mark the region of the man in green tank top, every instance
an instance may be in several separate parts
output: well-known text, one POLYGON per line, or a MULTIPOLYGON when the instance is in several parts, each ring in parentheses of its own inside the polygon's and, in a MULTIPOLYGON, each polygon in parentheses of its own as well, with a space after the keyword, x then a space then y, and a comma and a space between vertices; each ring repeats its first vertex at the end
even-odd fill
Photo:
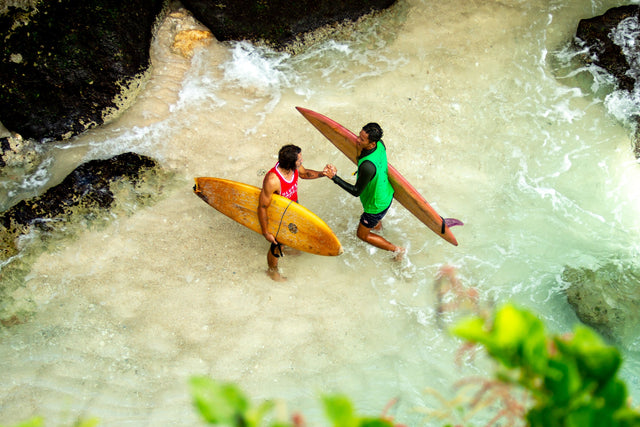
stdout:
POLYGON ((358 161, 357 179, 355 184, 348 183, 337 176, 337 169, 332 165, 327 165, 323 173, 339 186, 354 196, 359 196, 363 207, 364 212, 361 217, 357 232, 357 237, 373 246, 396 253, 395 258, 400 259, 406 250, 391 243, 379 235, 372 232, 381 228, 381 221, 390 207, 393 197, 394 191, 389 181, 386 148, 381 139, 383 132, 378 123, 369 123, 362 128, 357 139, 358 161))

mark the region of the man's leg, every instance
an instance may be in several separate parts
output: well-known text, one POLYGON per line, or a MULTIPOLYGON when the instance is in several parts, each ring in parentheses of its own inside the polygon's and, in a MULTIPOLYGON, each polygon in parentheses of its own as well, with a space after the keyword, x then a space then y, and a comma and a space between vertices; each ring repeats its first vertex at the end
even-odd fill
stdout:
POLYGON ((278 267, 278 258, 273 255, 269 248, 267 255, 268 269, 267 274, 275 281, 285 281, 286 279, 279 274, 278 267))
POLYGON ((361 223, 359 223, 357 231, 357 237, 366 242, 378 248, 389 251, 393 252, 404 251, 404 249, 397 246, 391 243, 378 234, 371 232, 372 228, 368 228, 361 223))

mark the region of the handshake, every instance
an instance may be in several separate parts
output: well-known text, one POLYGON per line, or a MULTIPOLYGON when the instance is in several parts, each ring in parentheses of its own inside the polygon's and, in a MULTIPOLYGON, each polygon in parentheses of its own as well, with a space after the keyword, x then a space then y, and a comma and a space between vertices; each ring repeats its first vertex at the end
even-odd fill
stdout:
POLYGON ((333 179, 337 173, 337 169, 334 165, 328 164, 324 167, 322 174, 323 172, 323 175, 331 179, 333 179))

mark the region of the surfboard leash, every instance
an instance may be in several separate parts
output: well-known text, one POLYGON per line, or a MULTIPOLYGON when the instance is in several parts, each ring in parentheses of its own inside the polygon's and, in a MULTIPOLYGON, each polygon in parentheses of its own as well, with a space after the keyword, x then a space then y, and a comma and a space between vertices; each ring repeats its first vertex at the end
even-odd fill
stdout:
MULTIPOLYGON (((272 244, 271 250, 272 254, 276 257, 284 256, 283 252, 282 251, 281 244, 278 242, 275 246, 272 244), (276 247, 280 251, 280 255, 275 254, 276 247)), ((284 216, 286 213, 293 200, 290 200, 283 212, 281 216, 280 222, 275 236, 276 242, 283 220, 284 216)))

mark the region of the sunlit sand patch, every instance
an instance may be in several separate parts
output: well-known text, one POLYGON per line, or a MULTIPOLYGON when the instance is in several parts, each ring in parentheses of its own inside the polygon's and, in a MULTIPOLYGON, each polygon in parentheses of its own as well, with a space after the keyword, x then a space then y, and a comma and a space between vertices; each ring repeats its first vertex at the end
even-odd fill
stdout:
POLYGON ((194 49, 202 46, 206 46, 213 39, 213 35, 209 31, 195 30, 187 30, 179 32, 175 38, 175 42, 171 47, 185 57, 192 57, 194 49))

